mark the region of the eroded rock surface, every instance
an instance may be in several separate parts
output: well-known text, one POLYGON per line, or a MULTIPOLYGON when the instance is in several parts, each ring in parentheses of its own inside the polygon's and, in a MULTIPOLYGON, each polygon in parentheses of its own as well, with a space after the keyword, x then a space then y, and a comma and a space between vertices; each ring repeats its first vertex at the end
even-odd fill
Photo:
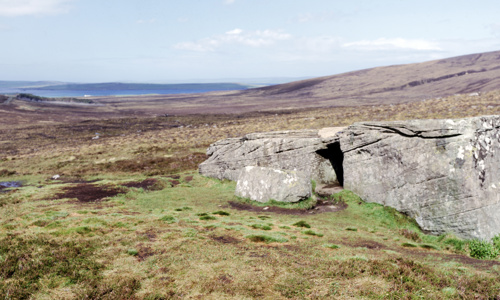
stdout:
POLYGON ((450 120, 419 120, 400 122, 369 122, 353 124, 340 134, 340 146, 344 156, 343 165, 344 187, 353 191, 362 197, 365 201, 374 202, 393 207, 413 217, 423 229, 435 234, 453 232, 463 238, 474 238, 489 239, 500 232, 500 116, 485 116, 466 119, 450 120))
POLYGON ((297 202, 311 197, 312 193, 312 187, 310 179, 305 173, 297 171, 282 170, 260 167, 248 166, 242 169, 237 184, 235 194, 240 197, 248 198, 260 202, 267 202, 271 199, 280 202, 297 202))
POLYGON ((336 182, 336 176, 329 159, 319 154, 318 150, 328 150, 328 146, 335 139, 333 135, 339 128, 325 132, 320 136, 317 130, 283 131, 279 132, 259 133, 249 134, 241 138, 231 138, 219 141, 211 145, 207 152, 210 158, 199 166, 199 171, 203 175, 220 179, 238 180, 241 169, 247 166, 259 166, 285 170, 291 170, 303 172, 311 179, 321 182, 336 182))
POLYGON ((239 139, 226 139, 213 144, 208 151, 209 159, 200 166, 200 172, 207 176, 237 180, 241 169, 247 166, 258 166, 301 171, 319 183, 338 183, 362 197, 365 201, 378 203, 392 207, 416 219, 421 228, 433 234, 453 233, 460 237, 469 239, 473 238, 488 239, 500 233, 500 116, 485 116, 473 118, 450 120, 418 120, 395 122, 366 122, 354 124, 345 129, 332 129, 251 134, 239 139))

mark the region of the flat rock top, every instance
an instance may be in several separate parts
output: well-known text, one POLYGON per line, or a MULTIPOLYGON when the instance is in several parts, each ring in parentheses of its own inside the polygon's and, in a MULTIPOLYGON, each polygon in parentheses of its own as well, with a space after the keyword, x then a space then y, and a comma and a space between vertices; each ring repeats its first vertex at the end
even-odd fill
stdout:
POLYGON ((322 138, 330 138, 335 136, 335 134, 343 130, 348 127, 325 127, 327 128, 323 128, 318 131, 318 135, 322 138))

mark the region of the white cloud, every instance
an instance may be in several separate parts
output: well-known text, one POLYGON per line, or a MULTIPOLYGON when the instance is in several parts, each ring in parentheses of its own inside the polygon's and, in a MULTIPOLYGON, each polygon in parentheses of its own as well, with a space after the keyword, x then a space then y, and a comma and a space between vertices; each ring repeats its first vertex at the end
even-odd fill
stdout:
POLYGON ((145 20, 141 19, 136 21, 137 24, 149 24, 147 23, 151 24, 157 22, 157 20, 153 18, 154 19, 145 20))
POLYGON ((265 30, 251 31, 247 32, 241 29, 237 28, 226 32, 224 34, 202 39, 195 42, 184 42, 174 45, 174 48, 181 50, 186 50, 202 52, 213 51, 225 45, 241 45, 253 47, 262 47, 271 45, 279 41, 290 39, 292 36, 280 30, 265 30))
POLYGON ((228 5, 235 3, 235 0, 224 0, 224 3, 228 5))
POLYGON ((39 15, 50 15, 64 13, 68 12, 69 8, 68 3, 74 0, 0 0, 0 16, 9 16, 13 17, 16 16, 39 15))
POLYGON ((238 35, 242 33, 244 31, 241 29, 237 28, 226 32, 227 35, 238 35))
POLYGON ((417 50, 422 51, 427 50, 438 51, 443 50, 435 42, 419 39, 408 39, 398 38, 390 39, 384 38, 380 38, 375 40, 363 40, 354 42, 344 43, 341 47, 354 49, 359 50, 367 50, 371 51, 376 50, 394 50, 398 49, 411 50, 417 50))

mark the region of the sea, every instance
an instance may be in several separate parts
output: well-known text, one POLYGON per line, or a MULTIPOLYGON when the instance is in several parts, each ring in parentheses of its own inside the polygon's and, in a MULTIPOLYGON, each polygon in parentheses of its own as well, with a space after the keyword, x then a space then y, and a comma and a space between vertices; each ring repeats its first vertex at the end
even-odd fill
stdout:
POLYGON ((235 89, 174 89, 156 89, 148 90, 144 89, 136 90, 50 90, 28 89, 4 89, 0 88, 0 94, 12 94, 25 93, 43 97, 79 97, 102 96, 121 96, 148 95, 155 94, 159 95, 178 94, 188 94, 209 92, 216 91, 234 90, 235 89))

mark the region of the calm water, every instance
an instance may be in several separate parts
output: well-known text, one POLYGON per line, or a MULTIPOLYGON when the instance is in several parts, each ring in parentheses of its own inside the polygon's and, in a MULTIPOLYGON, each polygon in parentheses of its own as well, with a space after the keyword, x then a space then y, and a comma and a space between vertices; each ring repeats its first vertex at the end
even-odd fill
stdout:
POLYGON ((194 90, 177 90, 179 89, 173 90, 164 89, 158 90, 77 90, 79 91, 71 90, 65 90, 61 91, 55 90, 19 89, 0 89, 0 94, 9 94, 26 93, 44 97, 84 97, 85 95, 96 96, 113 96, 136 95, 159 94, 172 94, 195 93, 199 93, 215 91, 233 90, 235 89, 212 89, 202 90, 198 89, 194 90))
POLYGON ((8 191, 4 189, 10 188, 19 187, 23 186, 22 185, 22 182, 18 181, 7 181, 3 182, 0 182, 0 193, 6 192, 8 191))

